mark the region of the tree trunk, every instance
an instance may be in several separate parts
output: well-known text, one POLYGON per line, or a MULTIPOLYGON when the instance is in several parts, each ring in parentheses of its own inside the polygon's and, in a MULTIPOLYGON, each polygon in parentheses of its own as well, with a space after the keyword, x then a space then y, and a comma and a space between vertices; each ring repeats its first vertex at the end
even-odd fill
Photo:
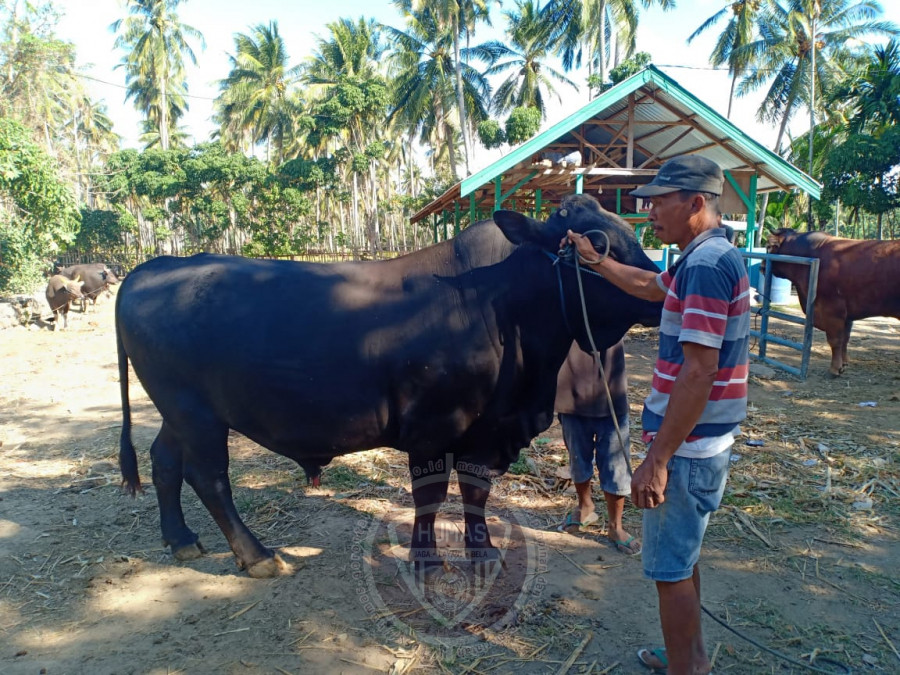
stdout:
POLYGON ((738 73, 735 72, 731 80, 730 90, 729 95, 727 113, 726 118, 730 120, 734 98, 734 93, 736 84, 738 77, 738 73))
MULTIPOLYGON (((160 142, 161 150, 169 150, 168 121, 167 80, 167 73, 164 67, 161 77, 161 101, 160 128, 159 132, 160 136, 160 142)), ((164 65, 167 67, 167 63, 164 65)))
POLYGON ((453 22, 453 39, 455 66, 455 73, 457 104, 459 113, 460 127, 463 141, 464 151, 464 162, 466 171, 466 175, 469 175, 470 147, 469 149, 467 114, 466 115, 462 75, 462 66, 460 58, 459 32, 459 11, 454 13, 453 22))

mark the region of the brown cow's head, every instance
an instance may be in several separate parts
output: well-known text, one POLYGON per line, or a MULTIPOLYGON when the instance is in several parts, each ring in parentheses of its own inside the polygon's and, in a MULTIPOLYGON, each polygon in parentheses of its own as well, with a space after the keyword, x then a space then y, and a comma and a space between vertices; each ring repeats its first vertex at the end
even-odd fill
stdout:
POLYGON ((796 237, 797 233, 792 228, 777 228, 779 229, 770 230, 766 242, 766 247, 767 253, 778 253, 783 243, 796 237))

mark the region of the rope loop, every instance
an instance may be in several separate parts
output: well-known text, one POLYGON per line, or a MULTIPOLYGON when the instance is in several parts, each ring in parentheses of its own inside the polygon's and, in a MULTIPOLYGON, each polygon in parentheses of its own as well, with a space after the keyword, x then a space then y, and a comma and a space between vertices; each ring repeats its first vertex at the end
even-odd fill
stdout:
POLYGON ((583 265, 595 264, 607 258, 610 250, 610 240, 607 234, 602 230, 595 229, 584 232, 583 235, 589 238, 593 247, 600 255, 599 259, 595 260, 589 260, 583 257, 577 249, 572 243, 568 243, 559 250, 557 254, 559 258, 571 262, 574 258, 579 263, 583 265), (598 235, 602 236, 602 242, 597 242, 598 237, 590 235, 598 235), (603 247, 602 251, 598 248, 598 244, 603 247))

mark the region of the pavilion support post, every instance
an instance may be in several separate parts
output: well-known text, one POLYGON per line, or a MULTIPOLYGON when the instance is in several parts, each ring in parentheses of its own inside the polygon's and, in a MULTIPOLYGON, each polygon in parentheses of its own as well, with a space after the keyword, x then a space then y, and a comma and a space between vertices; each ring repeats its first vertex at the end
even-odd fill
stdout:
POLYGON ((502 176, 497 176, 494 180, 494 190, 495 200, 494 211, 501 209, 503 197, 502 192, 502 176))
POLYGON ((626 161, 626 168, 631 169, 634 163, 634 141, 635 99, 634 92, 628 95, 627 107, 627 138, 626 161))
POLYGON ((584 180, 584 174, 577 174, 575 178, 575 194, 583 194, 584 180))
POLYGON ((454 237, 460 234, 461 207, 459 201, 456 201, 454 211, 454 237))
POLYGON ((446 241, 449 237, 448 232, 448 228, 449 210, 443 210, 442 213, 443 233, 443 237, 446 241))
POLYGON ((542 191, 539 187, 535 191, 534 214, 534 218, 539 218, 542 210, 542 191))
POLYGON ((475 223, 477 220, 477 213, 475 196, 473 193, 469 198, 469 211, 470 225, 475 223))

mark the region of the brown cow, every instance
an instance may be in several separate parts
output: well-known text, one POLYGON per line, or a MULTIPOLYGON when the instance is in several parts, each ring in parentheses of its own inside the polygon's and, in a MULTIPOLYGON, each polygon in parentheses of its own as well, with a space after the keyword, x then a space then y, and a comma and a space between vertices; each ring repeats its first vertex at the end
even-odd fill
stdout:
MULTIPOLYGON (((854 320, 875 316, 900 317, 900 241, 851 240, 827 235, 821 232, 798 233, 792 229, 784 228, 771 231, 767 240, 767 252, 785 255, 820 258, 817 290, 814 305, 814 325, 825 332, 832 351, 831 374, 836 377, 841 374, 848 363, 847 348, 854 320)), ((789 279, 796 287, 801 305, 805 311, 808 292, 808 269, 807 265, 773 262, 772 272, 776 276, 789 279)))
POLYGON ((67 315, 71 301, 75 299, 83 299, 82 288, 84 282, 78 279, 73 280, 61 275, 55 275, 50 278, 45 294, 47 301, 55 317, 54 330, 59 329, 60 314, 64 322, 64 328, 67 328, 67 315))

